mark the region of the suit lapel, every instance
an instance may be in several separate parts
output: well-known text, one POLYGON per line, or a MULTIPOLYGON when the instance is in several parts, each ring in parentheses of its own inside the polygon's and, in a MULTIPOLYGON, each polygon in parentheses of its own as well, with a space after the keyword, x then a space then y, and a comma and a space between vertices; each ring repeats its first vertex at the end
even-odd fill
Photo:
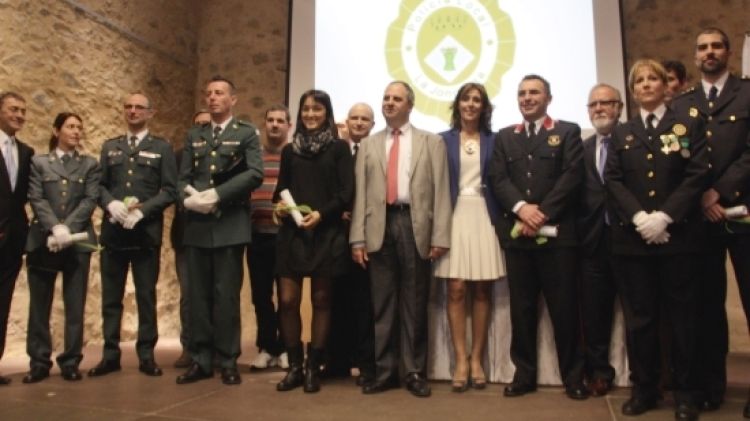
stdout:
POLYGON ((485 174, 486 165, 490 158, 494 139, 491 133, 480 132, 480 174, 485 174))
POLYGON ((455 170, 455 174, 460 174, 460 132, 456 130, 452 130, 447 133, 446 140, 446 147, 449 167, 455 170))
POLYGON ((710 109, 712 114, 716 113, 728 104, 732 102, 735 98, 737 94, 737 91, 740 86, 738 81, 730 74, 720 94, 714 103, 713 107, 710 109))
POLYGON ((29 178, 30 166, 25 164, 30 160, 33 153, 32 149, 24 144, 17 140, 19 160, 18 158, 18 169, 17 184, 28 179, 29 178))
POLYGON ((425 143, 424 134, 420 131, 417 130, 412 127, 411 156, 409 175, 410 181, 415 173, 415 169, 423 151, 425 147, 425 143))
POLYGON ((588 168, 588 176, 601 181, 596 164, 596 134, 586 142, 584 142, 584 154, 585 168, 588 168))
POLYGON ((387 130, 383 130, 380 134, 375 136, 373 140, 375 144, 374 151, 377 159, 381 164, 381 168, 385 177, 387 174, 387 161, 386 146, 387 130))
MULTIPOLYGON (((7 188, 9 192, 12 191, 12 187, 10 183, 10 178, 7 167, 5 161, 4 151, 0 147, 0 177, 3 183, 7 188)), ((21 148, 19 143, 17 142, 19 154, 19 162, 21 162, 21 148)), ((17 164, 17 167, 22 167, 17 164)), ((19 174, 20 177, 20 171, 19 174)))
POLYGON ((68 173, 64 167, 62 160, 58 157, 56 152, 54 150, 49 153, 48 160, 50 169, 57 174, 65 179, 69 178, 68 173))

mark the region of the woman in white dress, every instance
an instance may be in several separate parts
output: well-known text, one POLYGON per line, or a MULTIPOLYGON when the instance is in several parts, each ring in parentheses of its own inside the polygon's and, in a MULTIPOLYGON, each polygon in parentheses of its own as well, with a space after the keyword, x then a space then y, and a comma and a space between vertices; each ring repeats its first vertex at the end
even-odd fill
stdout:
POLYGON ((467 83, 460 88, 452 106, 451 130, 440 134, 445 141, 448 156, 451 198, 454 209, 450 251, 436 263, 434 276, 447 279, 447 313, 455 356, 455 365, 452 381, 452 391, 461 393, 471 387, 482 390, 487 383, 482 362, 487 339, 491 310, 491 302, 493 282, 505 276, 505 267, 501 249, 493 227, 493 221, 497 213, 497 206, 490 190, 486 188, 486 166, 492 153, 494 138, 490 125, 493 108, 484 87, 477 83, 467 83), (466 295, 470 290, 472 297, 471 313, 472 327, 471 353, 466 352, 466 295))

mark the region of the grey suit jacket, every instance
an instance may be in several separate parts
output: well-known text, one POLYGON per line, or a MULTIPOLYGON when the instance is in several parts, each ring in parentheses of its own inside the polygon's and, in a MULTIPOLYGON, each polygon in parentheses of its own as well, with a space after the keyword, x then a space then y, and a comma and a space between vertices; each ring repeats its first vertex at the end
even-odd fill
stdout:
MULTIPOLYGON (((411 216, 416 246, 421 257, 428 258, 431 246, 449 248, 452 210, 450 198, 447 159, 445 145, 440 136, 412 127, 412 152, 410 174, 411 216)), ((355 165, 356 190, 350 232, 350 244, 365 244, 367 252, 376 252, 381 249, 385 232, 386 210, 386 171, 387 167, 386 142, 386 131, 383 130, 362 140, 355 165)))
MULTIPOLYGON (((53 226, 60 224, 66 225, 71 233, 88 232, 90 245, 97 242, 91 221, 91 216, 97 204, 101 171, 100 166, 94 157, 76 153, 68 171, 54 152, 48 154, 37 155, 32 158, 28 197, 34 213, 25 249, 30 252, 42 247, 46 247, 46 242, 53 226)), ((77 247, 77 251, 90 252, 90 250, 77 247)))

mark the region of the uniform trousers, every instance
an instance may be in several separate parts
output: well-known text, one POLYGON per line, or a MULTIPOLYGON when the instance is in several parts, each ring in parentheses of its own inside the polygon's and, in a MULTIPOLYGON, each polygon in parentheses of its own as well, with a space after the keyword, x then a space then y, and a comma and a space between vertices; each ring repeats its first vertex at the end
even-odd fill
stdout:
POLYGON ((198 363, 204 372, 211 372, 214 355, 222 368, 236 368, 236 361, 241 352, 240 341, 241 328, 240 321, 240 294, 243 278, 243 259, 245 244, 212 248, 206 248, 191 246, 186 246, 186 254, 190 276, 189 295, 190 293, 191 323, 190 354, 194 362, 198 363))
POLYGON ((633 386, 632 396, 646 400, 656 400, 659 395, 658 387, 660 378, 659 323, 660 313, 669 317, 672 328, 671 341, 673 376, 673 394, 677 403, 690 401, 694 398, 695 386, 696 330, 699 296, 698 272, 701 258, 694 254, 678 254, 674 255, 649 255, 645 256, 615 255, 614 260, 615 277, 622 302, 625 319, 627 348, 633 386))
POLYGON ((418 253, 413 233, 413 228, 409 208, 388 210, 386 214, 384 240, 380 250, 369 254, 369 259, 374 322, 374 352, 376 372, 376 381, 381 382, 397 379, 399 375, 399 367, 403 368, 405 374, 415 373, 426 376, 427 338, 427 302, 429 294, 431 265, 429 259, 423 259, 418 253))
POLYGON ((190 309, 188 272, 186 255, 184 246, 174 247, 175 265, 175 269, 180 287, 179 313, 181 326, 180 335, 180 342, 183 349, 187 349, 189 344, 190 332, 190 309))
POLYGON ((276 257, 276 234, 253 233, 252 237, 253 241, 247 248, 247 263, 250 274, 251 298, 255 311, 257 327, 256 346, 274 356, 281 354, 284 348, 279 337, 279 323, 278 312, 273 300, 275 285, 278 289, 278 277, 274 274, 276 257))
POLYGON ((59 367, 77 367, 82 359, 82 350, 84 326, 84 312, 90 262, 90 253, 76 251, 71 247, 57 253, 51 253, 44 247, 27 254, 27 272, 29 291, 29 315, 27 333, 27 352, 30 357, 30 368, 39 367, 47 370, 52 366, 51 357, 50 315, 55 289, 55 283, 58 271, 62 272, 62 291, 65 318, 64 337, 64 350, 55 358, 59 367))
POLYGON ((101 252, 102 296, 102 309, 104 345, 103 360, 114 361, 119 361, 121 355, 120 344, 121 323, 123 311, 123 301, 128 271, 132 265, 133 280, 135 288, 138 313, 138 330, 136 346, 136 350, 139 360, 154 360, 153 351, 158 339, 158 333, 156 307, 156 284, 158 279, 160 263, 160 248, 156 247, 149 248, 138 248, 120 249, 106 248, 101 252))

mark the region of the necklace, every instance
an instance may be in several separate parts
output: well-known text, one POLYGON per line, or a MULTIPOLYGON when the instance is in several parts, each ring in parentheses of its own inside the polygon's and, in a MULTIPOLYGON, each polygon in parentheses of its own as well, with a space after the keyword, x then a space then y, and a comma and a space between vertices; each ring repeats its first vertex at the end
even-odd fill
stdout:
POLYGON ((479 147, 478 139, 470 137, 462 133, 461 136, 461 140, 462 146, 465 152, 470 155, 478 151, 479 147))

